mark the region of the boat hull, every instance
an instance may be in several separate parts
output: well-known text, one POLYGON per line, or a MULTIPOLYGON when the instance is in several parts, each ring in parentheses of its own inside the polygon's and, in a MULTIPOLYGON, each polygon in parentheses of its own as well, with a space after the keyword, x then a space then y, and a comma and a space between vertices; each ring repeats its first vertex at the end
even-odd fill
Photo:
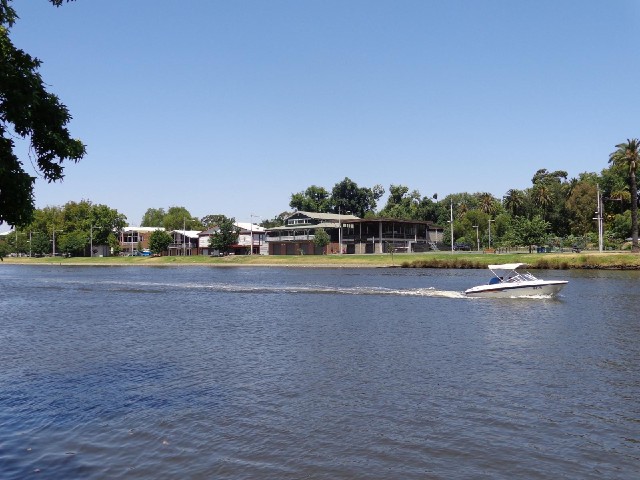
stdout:
POLYGON ((507 282, 490 285, 483 285, 471 288, 465 291, 466 295, 472 297, 503 298, 534 297, 549 297, 557 295, 564 287, 569 282, 565 281, 550 281, 539 280, 533 281, 511 283, 507 282))

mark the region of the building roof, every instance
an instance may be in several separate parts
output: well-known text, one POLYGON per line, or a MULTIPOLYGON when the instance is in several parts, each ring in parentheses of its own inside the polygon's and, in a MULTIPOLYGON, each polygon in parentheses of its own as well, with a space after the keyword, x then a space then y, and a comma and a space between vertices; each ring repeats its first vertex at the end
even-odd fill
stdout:
POLYGON ((296 215, 300 214, 307 217, 318 220, 334 220, 338 219, 345 220, 356 220, 360 218, 352 214, 340 213, 326 213, 316 212, 296 211, 287 217, 286 220, 296 215))
MULTIPOLYGON (((233 224, 243 232, 249 232, 253 231, 255 233, 261 233, 266 231, 265 228, 258 225, 249 223, 238 222, 238 223, 233 224)), ((214 226, 210 228, 199 233, 199 236, 203 236, 212 235, 220 230, 218 226, 214 226)))
POLYGON ((385 217, 366 217, 368 218, 358 219, 353 221, 353 223, 379 222, 396 223, 414 224, 433 225, 433 221, 417 220, 411 220, 397 219, 385 217))
POLYGON ((215 226, 206 230, 199 232, 198 236, 202 236, 213 235, 213 234, 218 232, 219 231, 219 227, 215 226))
POLYGON ((139 232, 152 232, 160 230, 160 231, 164 231, 166 229, 163 227, 144 227, 130 226, 126 226, 128 227, 124 227, 123 231, 126 232, 132 232, 130 231, 139 232))
POLYGON ((239 228, 244 231, 250 232, 251 231, 258 233, 263 232, 267 229, 256 224, 252 224, 249 222, 238 222, 234 224, 239 228))
POLYGON ((186 230, 172 230, 171 233, 176 233, 191 238, 198 238, 200 231, 186 230))
POLYGON ((286 225, 277 227, 269 228, 268 230, 269 232, 274 231, 280 231, 297 230, 325 228, 325 229, 330 228, 339 228, 339 222, 322 222, 317 224, 299 225, 286 225))

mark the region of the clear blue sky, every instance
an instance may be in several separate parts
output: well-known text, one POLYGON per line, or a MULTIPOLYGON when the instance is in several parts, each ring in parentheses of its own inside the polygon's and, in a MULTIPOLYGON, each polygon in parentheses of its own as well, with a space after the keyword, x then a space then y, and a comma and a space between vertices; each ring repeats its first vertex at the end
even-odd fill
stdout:
POLYGON ((41 59, 44 79, 72 112, 71 133, 85 142, 88 154, 78 165, 69 164, 62 184, 36 183, 37 207, 87 199, 119 209, 136 226, 147 208, 184 206, 197 217, 218 212, 248 222, 251 214, 268 219, 289 208, 290 195, 314 184, 329 189, 346 176, 362 186, 401 184, 427 195, 487 191, 500 198, 509 188, 528 188, 536 169, 567 170, 571 178, 584 171, 601 172, 616 144, 640 135, 640 61, 640 2, 633 0, 439 0, 321 0, 227 0, 78 0, 57 9, 45 0, 13 1, 20 17, 12 32, 13 43, 41 59))

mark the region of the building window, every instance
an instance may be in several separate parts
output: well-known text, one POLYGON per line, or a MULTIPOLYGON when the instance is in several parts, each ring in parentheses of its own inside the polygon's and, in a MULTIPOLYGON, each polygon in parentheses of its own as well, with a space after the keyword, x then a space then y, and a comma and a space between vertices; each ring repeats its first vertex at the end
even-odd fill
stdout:
POLYGON ((311 223, 310 219, 303 218, 299 218, 297 219, 289 219, 287 222, 288 225, 300 225, 309 224, 311 223))

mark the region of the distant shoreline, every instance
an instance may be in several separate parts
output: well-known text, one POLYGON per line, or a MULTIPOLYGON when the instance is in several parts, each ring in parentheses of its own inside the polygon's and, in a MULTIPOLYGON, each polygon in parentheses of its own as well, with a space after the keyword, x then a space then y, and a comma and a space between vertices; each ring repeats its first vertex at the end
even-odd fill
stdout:
POLYGON ((447 251, 419 254, 349 255, 269 256, 230 256, 221 258, 204 256, 126 257, 106 257, 102 258, 76 257, 69 258, 55 257, 32 258, 24 257, 6 257, 0 265, 28 265, 85 266, 153 266, 157 267, 178 266, 247 267, 344 268, 440 268, 463 269, 482 269, 491 264, 512 263, 526 263, 532 269, 590 269, 613 270, 640 270, 640 255, 620 252, 545 253, 539 254, 512 253, 502 254, 486 254, 471 252, 452 253, 447 251))

